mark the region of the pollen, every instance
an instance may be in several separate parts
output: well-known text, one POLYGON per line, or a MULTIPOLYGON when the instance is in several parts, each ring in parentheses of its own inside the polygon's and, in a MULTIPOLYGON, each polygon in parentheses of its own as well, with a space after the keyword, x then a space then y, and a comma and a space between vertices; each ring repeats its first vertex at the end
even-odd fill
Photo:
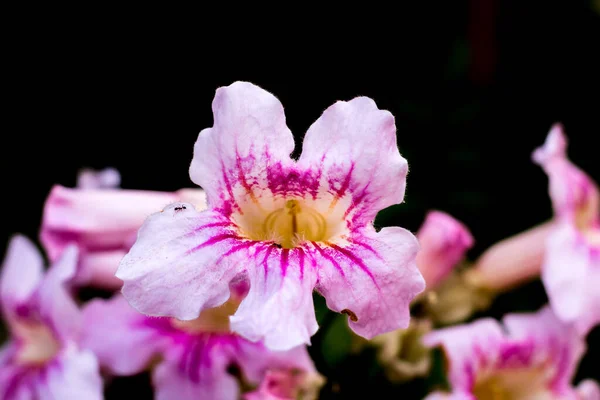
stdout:
POLYGON ((284 248, 294 248, 301 241, 320 241, 324 240, 327 232, 327 224, 325 218, 318 212, 304 205, 299 200, 291 199, 286 201, 284 207, 275 210, 269 213, 262 224, 262 233, 264 237, 272 240, 284 248))

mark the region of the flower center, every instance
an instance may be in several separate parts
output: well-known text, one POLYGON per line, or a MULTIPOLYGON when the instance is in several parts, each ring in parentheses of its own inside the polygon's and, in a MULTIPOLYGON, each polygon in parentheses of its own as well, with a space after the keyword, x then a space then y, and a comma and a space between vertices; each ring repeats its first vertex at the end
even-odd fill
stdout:
POLYGON ((293 248, 306 241, 313 241, 318 242, 327 240, 343 231, 343 217, 338 210, 330 210, 317 202, 313 202, 297 199, 282 199, 275 201, 267 207, 262 204, 246 205, 241 212, 234 215, 233 219, 247 237, 257 241, 273 241, 283 248, 293 248), (325 208, 325 210, 318 209, 325 208))
POLYGON ((50 329, 42 324, 38 323, 28 323, 17 323, 14 329, 15 334, 20 340, 20 347, 17 353, 16 358, 17 364, 26 365, 41 365, 45 363, 56 355, 60 349, 60 344, 50 329))
POLYGON ((478 379, 472 392, 478 400, 516 400, 533 398, 546 399, 552 399, 552 395, 545 386, 546 380, 542 368, 528 369, 519 368, 508 371, 504 371, 494 374, 483 379, 478 379))
POLYGON ((235 313, 242 299, 232 295, 229 300, 220 306, 202 311, 199 317, 193 320, 184 321, 173 318, 171 323, 176 328, 192 334, 205 333, 221 333, 230 332, 230 326, 229 317, 235 313))

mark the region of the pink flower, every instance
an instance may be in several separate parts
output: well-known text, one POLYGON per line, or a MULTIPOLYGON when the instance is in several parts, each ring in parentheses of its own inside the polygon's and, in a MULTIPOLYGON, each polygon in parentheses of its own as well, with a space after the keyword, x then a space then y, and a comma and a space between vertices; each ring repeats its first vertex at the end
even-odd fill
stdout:
POLYGON ((533 153, 534 160, 542 166, 548 175, 550 192, 557 222, 553 230, 547 238, 545 258, 542 267, 542 280, 548 293, 550 303, 558 317, 565 321, 576 324, 578 330, 584 335, 600 321, 600 294, 598 290, 600 283, 600 197, 597 186, 593 180, 568 160, 566 153, 566 138, 560 125, 556 124, 550 132, 544 145, 533 153))
POLYGON ((80 350, 77 343, 80 326, 80 313, 63 284, 75 274, 77 251, 74 247, 67 248, 61 258, 43 276, 43 261, 35 246, 24 237, 15 235, 9 245, 0 280, 0 296, 3 313, 13 338, 0 349, 0 398, 5 400, 18 399, 102 399, 102 385, 96 358, 91 352, 80 350))
POLYGON ((157 400, 213 399, 217 400, 238 399, 240 389, 237 381, 228 371, 229 367, 236 366, 248 383, 257 384, 271 368, 285 368, 308 372, 316 372, 305 348, 300 347, 281 353, 270 352, 261 343, 252 343, 229 331, 229 314, 234 311, 239 299, 231 300, 221 307, 204 311, 198 319, 193 321, 183 321, 162 317, 149 317, 135 311, 120 294, 109 300, 92 300, 84 310, 85 329, 82 343, 96 353, 102 365, 115 375, 132 375, 147 369, 153 361, 158 360, 152 375, 157 400))
POLYGON ((196 143, 190 169, 191 179, 206 191, 209 209, 200 213, 186 203, 176 203, 149 217, 140 230, 136 243, 120 264, 116 275, 124 281, 123 294, 135 308, 146 314, 172 316, 184 320, 195 319, 202 310, 220 305, 228 298, 230 281, 248 280, 250 285, 249 293, 231 319, 232 330, 253 341, 264 340, 267 348, 287 349, 309 341, 317 329, 312 297, 313 288, 326 297, 328 308, 349 315, 351 328, 360 335, 369 338, 384 332, 408 326, 410 301, 424 289, 424 281, 414 263, 419 244, 411 233, 396 226, 375 231, 372 222, 378 210, 403 201, 407 164, 397 149, 394 119, 390 113, 378 109, 373 101, 363 97, 335 103, 306 132, 301 158, 293 161, 289 156, 294 148, 293 136, 286 126, 283 107, 273 95, 249 83, 239 82, 217 90, 213 103, 214 126, 201 132, 196 143))
POLYGON ((78 188, 68 188, 57 185, 51 191, 45 203, 40 239, 50 259, 55 260, 61 255, 67 245, 73 243, 80 248, 79 266, 77 275, 74 283, 78 285, 91 285, 114 289, 120 288, 123 282, 114 276, 119 263, 134 242, 137 231, 147 216, 174 201, 183 200, 193 202, 201 209, 205 208, 205 196, 201 190, 184 189, 177 192, 164 192, 125 190, 113 187, 119 183, 120 178, 116 170, 108 169, 100 172, 82 171, 78 177, 78 188))
POLYGON ((266 374, 257 390, 247 394, 244 398, 246 400, 313 400, 318 398, 319 389, 325 381, 320 375, 304 371, 284 370, 271 370, 266 374))
MULTIPOLYGON (((453 391, 448 396, 440 393, 428 398, 475 399, 483 400, 500 398, 523 399, 582 399, 581 394, 570 385, 580 359, 585 350, 585 342, 572 326, 566 325, 557 319, 550 308, 546 307, 538 312, 529 314, 513 314, 505 317, 502 325, 490 318, 481 319, 472 323, 438 330, 431 333, 424 338, 424 344, 431 346, 443 346, 449 365, 449 382, 453 391)), ((588 393, 593 391, 586 387, 588 393)))
POLYGON ((417 234, 421 248, 417 256, 417 265, 425 280, 428 290, 432 289, 449 275, 457 264, 464 258, 466 251, 473 246, 474 240, 468 229, 461 223, 448 214, 438 211, 431 211, 427 215, 423 224, 417 234))

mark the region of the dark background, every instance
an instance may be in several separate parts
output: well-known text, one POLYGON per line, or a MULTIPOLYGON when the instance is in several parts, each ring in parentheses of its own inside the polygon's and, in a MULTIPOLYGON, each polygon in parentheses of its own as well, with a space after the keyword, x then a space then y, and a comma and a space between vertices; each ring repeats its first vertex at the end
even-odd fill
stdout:
MULTIPOLYGON (((212 125, 211 102, 216 88, 240 80, 248 80, 275 94, 285 106, 288 125, 299 141, 312 122, 333 102, 365 94, 395 115, 400 149, 410 166, 405 204, 388 209, 378 217, 377 225, 400 225, 416 231, 428 209, 439 209, 450 213, 470 227, 477 243, 468 256, 474 258, 492 243, 551 217, 546 175, 530 160, 531 151, 542 143, 552 123, 562 121, 570 140, 569 157, 596 180, 600 180, 599 144, 600 122, 600 6, 585 1, 537 2, 471 0, 400 10, 382 8, 355 21, 341 15, 325 17, 313 9, 327 29, 313 37, 317 26, 308 20, 288 27, 295 35, 285 36, 283 17, 242 25, 221 14, 203 15, 198 21, 167 28, 162 20, 115 16, 115 20, 46 21, 43 14, 18 26, 9 36, 4 63, 10 71, 4 75, 6 101, 2 148, 3 219, 0 251, 15 231, 37 238, 43 202, 52 184, 74 185, 78 168, 115 166, 121 173, 123 188, 172 191, 192 185, 187 172, 198 131, 212 125), (211 19, 217 20, 216 28, 206 26, 211 19)), ((390 398, 411 393, 407 398, 421 398, 425 380, 403 387, 388 386, 362 361, 345 360, 340 366, 320 357, 327 330, 323 328, 312 341, 318 367, 337 382, 340 397, 357 390, 384 390, 390 398)), ((514 310, 534 310, 546 302, 542 284, 535 282, 497 301, 490 313, 497 317, 514 310)), ((588 337, 590 348, 577 379, 598 374, 600 335, 598 328, 588 337)), ((132 387, 126 380, 111 389, 111 396, 132 387)))

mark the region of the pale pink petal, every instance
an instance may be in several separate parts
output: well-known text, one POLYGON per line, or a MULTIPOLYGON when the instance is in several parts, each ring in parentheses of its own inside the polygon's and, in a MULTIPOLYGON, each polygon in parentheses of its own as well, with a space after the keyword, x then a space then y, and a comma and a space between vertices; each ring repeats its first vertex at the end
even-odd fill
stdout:
POLYGON ((579 362, 585 351, 585 342, 572 326, 562 323, 555 315, 550 307, 544 307, 538 313, 516 314, 510 314, 504 317, 503 324, 507 329, 509 337, 513 340, 525 343, 529 342, 534 344, 537 353, 545 354, 550 356, 554 366, 551 387, 556 391, 569 391, 571 381, 576 371, 579 362))
POLYGON ((66 245, 73 242, 86 251, 124 249, 129 248, 131 238, 149 215, 161 209, 168 204, 178 200, 178 196, 174 193, 109 189, 97 190, 92 189, 88 190, 72 189, 56 185, 51 191, 45 203, 40 238, 51 260, 58 258, 66 245))
POLYGON ((315 248, 312 252, 312 262, 318 265, 318 276, 317 289, 325 298, 330 309, 349 315, 350 328, 358 334, 368 339, 380 334, 393 330, 408 327, 410 317, 409 306, 414 297, 424 289, 425 283, 417 268, 415 260, 419 246, 417 240, 410 232, 398 227, 387 227, 376 233, 373 228, 366 228, 349 239, 348 245, 334 245, 324 246, 314 243, 315 248))
POLYGON ((283 107, 277 98, 265 90, 246 82, 236 82, 228 86, 217 89, 212 105, 214 120, 214 127, 205 129, 200 133, 194 148, 194 154, 189 171, 191 179, 206 191, 209 207, 223 210, 227 213, 239 207, 239 202, 245 202, 250 197, 261 197, 265 191, 270 191, 266 170, 286 167, 291 163, 290 155, 294 148, 293 136, 286 125, 283 107))
POLYGON ((475 380, 477 372, 481 369, 493 365, 497 358, 502 345, 505 341, 503 330, 497 321, 485 317, 470 324, 441 329, 424 336, 423 343, 428 347, 442 346, 447 357, 449 373, 448 378, 451 386, 454 391, 470 393, 475 380))
POLYGON ((417 234, 420 245, 420 250, 417 255, 417 265, 425 280, 428 289, 432 289, 444 279, 445 279, 452 270, 465 256, 467 250, 473 246, 474 240, 468 228, 448 214, 438 211, 431 211, 427 215, 423 224, 417 234))
POLYGON ((18 349, 18 345, 15 342, 9 341, 0 350, 0 399, 13 400, 29 400, 33 398, 33 394, 29 387, 24 383, 28 381, 27 371, 13 362, 13 358, 18 349))
POLYGON ((43 273, 43 260, 40 253, 33 243, 23 236, 19 235, 15 235, 10 241, 6 251, 6 255, 1 269, 0 282, 0 299, 5 317, 8 319, 17 311, 16 308, 21 304, 28 302, 31 296, 37 288, 42 279, 43 273))
POLYGON ((107 168, 98 171, 90 169, 83 169, 78 173, 76 186, 80 189, 90 189, 113 188, 120 187, 121 179, 119 172, 113 168, 107 168))
POLYGON ((39 311, 45 322, 51 325, 54 331, 60 339, 75 338, 78 336, 81 325, 81 316, 77 306, 69 292, 67 283, 75 275, 77 266, 78 249, 73 244, 64 250, 61 256, 49 269, 40 285, 37 293, 39 304, 39 311))
POLYGON ((349 197, 348 217, 356 226, 372 222, 378 211, 389 206, 403 202, 408 166, 406 160, 400 155, 396 141, 396 131, 394 117, 387 111, 379 110, 373 100, 365 97, 358 97, 348 102, 339 101, 325 110, 321 117, 310 127, 305 136, 301 156, 298 163, 301 169, 311 169, 319 171, 321 186, 320 192, 326 191, 337 199, 349 197))
POLYGON ((588 379, 581 382, 577 387, 577 391, 580 400, 600 400, 600 388, 599 384, 595 380, 588 379))
POLYGON ((310 338, 318 329, 313 305, 312 294, 316 279, 316 275, 303 249, 280 249, 272 245, 264 245, 252 255, 252 266, 247 272, 250 282, 250 290, 234 315, 230 318, 232 330, 252 341, 264 340, 266 347, 275 350, 286 350, 304 343, 310 344, 310 338))
POLYGON ((560 124, 554 124, 543 146, 535 150, 533 154, 533 160, 542 166, 549 178, 549 190, 555 213, 559 217, 571 219, 576 219, 580 222, 589 223, 600 223, 600 194, 596 183, 585 173, 569 161, 566 152, 567 141, 560 124))
POLYGON ((575 323, 579 331, 584 334, 600 322, 600 273, 600 247, 592 247, 575 227, 568 223, 563 223, 558 226, 548 239, 545 259, 542 271, 542 280, 548 293, 549 301, 557 316, 567 322, 575 323))
POLYGON ((286 351, 272 351, 267 348, 261 343, 254 343, 244 340, 239 340, 233 358, 242 370, 245 378, 252 383, 258 384, 269 370, 296 370, 308 373, 315 373, 316 371, 314 364, 309 355, 306 346, 299 346, 286 351))
POLYGON ((115 290, 121 288, 123 282, 115 276, 119 263, 126 254, 127 250, 107 250, 88 253, 84 254, 80 261, 80 267, 76 276, 76 285, 81 286, 90 284, 102 288, 115 290))
POLYGON ((316 374, 311 375, 304 372, 296 370, 275 369, 267 371, 259 387, 255 390, 244 395, 243 400, 291 400, 300 399, 313 400, 318 398, 319 391, 320 387, 324 382, 323 378, 316 374))
POLYGON ((46 369, 39 378, 38 395, 35 399, 44 400, 70 399, 85 400, 99 400, 103 399, 103 386, 96 358, 90 351, 78 351, 73 347, 69 347, 56 359, 46 369))
POLYGON ((160 353, 169 343, 170 338, 161 335, 147 323, 148 318, 133 309, 121 295, 117 295, 109 300, 96 299, 87 304, 83 310, 83 332, 81 340, 81 347, 92 350, 97 357, 101 366, 107 368, 111 373, 119 375, 130 375, 138 373, 146 369, 152 358, 160 353))
POLYGON ((473 267, 469 272, 471 281, 477 286, 499 291, 506 291, 523 283, 539 277, 546 250, 546 241, 548 237, 555 229, 555 222, 547 222, 523 232, 502 240, 489 248, 476 260, 473 267))
POLYGON ((217 344, 200 340, 192 348, 174 348, 167 356, 155 369, 153 373, 153 378, 156 400, 196 400, 201 399, 230 400, 238 398, 239 388, 235 379, 227 373, 227 367, 231 361, 230 355, 217 344))
POLYGON ((254 245, 260 243, 241 239, 231 225, 230 221, 217 212, 209 211, 199 213, 189 203, 175 203, 149 217, 139 231, 136 243, 120 263, 116 276, 124 281, 122 293, 132 306, 142 313, 157 316, 172 316, 182 320, 190 320, 196 318, 203 309, 215 307, 224 303, 230 296, 229 283, 241 273, 245 263, 250 257, 248 253, 254 245))
POLYGON ((532 158, 535 163, 542 165, 547 163, 554 159, 561 159, 566 157, 567 141, 562 124, 558 123, 555 123, 548 134, 543 145, 533 151, 532 158))

